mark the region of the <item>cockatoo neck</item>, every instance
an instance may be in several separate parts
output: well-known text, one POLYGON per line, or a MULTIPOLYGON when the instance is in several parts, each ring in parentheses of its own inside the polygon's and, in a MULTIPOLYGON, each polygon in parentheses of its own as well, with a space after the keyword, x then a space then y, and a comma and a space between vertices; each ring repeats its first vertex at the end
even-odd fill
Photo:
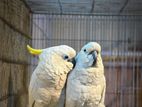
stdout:
POLYGON ((98 54, 96 62, 95 67, 103 67, 103 62, 102 61, 101 54, 98 54))

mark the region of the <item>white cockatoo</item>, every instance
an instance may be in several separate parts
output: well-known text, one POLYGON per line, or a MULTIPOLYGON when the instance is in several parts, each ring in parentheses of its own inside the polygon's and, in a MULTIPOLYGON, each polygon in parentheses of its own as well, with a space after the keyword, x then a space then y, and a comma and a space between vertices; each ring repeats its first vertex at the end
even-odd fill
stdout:
POLYGON ((69 73, 67 81, 66 96, 66 102, 65 107, 105 107, 104 103, 105 95, 106 83, 104 73, 104 67, 102 62, 101 53, 101 47, 98 43, 94 42, 89 42, 89 43, 85 45, 77 55, 75 59, 76 60, 76 64, 74 69, 69 73))
POLYGON ((38 65, 34 71, 31 77, 29 88, 29 107, 59 107, 59 102, 63 88, 65 84, 68 72, 72 70, 73 66, 73 65, 70 61, 71 59, 75 57, 76 53, 74 49, 68 46, 64 45, 59 45, 61 46, 56 46, 44 49, 34 49, 29 46, 27 46, 28 49, 30 53, 35 55, 39 55, 39 61, 38 65))

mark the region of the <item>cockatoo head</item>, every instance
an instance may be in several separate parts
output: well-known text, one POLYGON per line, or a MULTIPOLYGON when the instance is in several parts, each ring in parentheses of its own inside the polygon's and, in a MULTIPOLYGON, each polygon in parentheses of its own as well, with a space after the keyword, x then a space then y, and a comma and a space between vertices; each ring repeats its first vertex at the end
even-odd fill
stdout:
POLYGON ((50 48, 42 49, 34 49, 28 46, 27 47, 30 53, 35 55, 39 55, 39 64, 37 65, 46 66, 46 64, 49 68, 49 65, 53 67, 51 68, 54 68, 53 72, 54 71, 60 71, 58 72, 62 71, 66 72, 70 71, 73 67, 72 59, 75 57, 76 53, 76 51, 72 48, 66 45, 59 45, 61 46, 48 47, 50 48))
POLYGON ((79 52, 75 59, 76 61, 76 66, 80 67, 85 68, 93 66, 95 66, 97 59, 99 56, 101 52, 101 46, 96 42, 89 42, 89 43, 82 47, 81 51, 79 52))

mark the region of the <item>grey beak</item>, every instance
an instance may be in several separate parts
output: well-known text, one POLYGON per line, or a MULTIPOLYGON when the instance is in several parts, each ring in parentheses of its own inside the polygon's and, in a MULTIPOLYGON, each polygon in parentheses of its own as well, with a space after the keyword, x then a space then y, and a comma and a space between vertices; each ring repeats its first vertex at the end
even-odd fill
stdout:
POLYGON ((76 63, 76 61, 74 57, 72 60, 73 65, 73 69, 75 67, 76 63))
POLYGON ((76 63, 76 62, 75 58, 73 58, 67 61, 70 62, 73 64, 73 69, 75 67, 76 63))
POLYGON ((96 56, 97 57, 95 52, 93 52, 92 55, 94 60, 96 60, 96 56))
POLYGON ((93 67, 96 63, 97 59, 97 52, 95 50, 92 54, 94 60, 93 63, 93 67))
POLYGON ((97 52, 95 51, 91 51, 89 54, 89 55, 92 54, 94 60, 96 60, 97 54, 97 52))

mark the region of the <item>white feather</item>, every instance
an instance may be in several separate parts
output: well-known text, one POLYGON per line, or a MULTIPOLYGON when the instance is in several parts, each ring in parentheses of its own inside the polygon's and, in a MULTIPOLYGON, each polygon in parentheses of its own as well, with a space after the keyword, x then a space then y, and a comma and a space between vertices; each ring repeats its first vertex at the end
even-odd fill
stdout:
POLYGON ((66 96, 66 107, 105 107, 104 103, 105 91, 106 84, 104 74, 104 68, 101 57, 101 48, 99 44, 95 42, 90 42, 81 49, 76 58, 76 64, 75 68, 71 72, 68 77, 67 83, 66 96), (97 57, 96 64, 95 66, 91 66, 94 60, 92 56, 88 53, 92 51, 98 51, 97 57), (85 48, 85 52, 84 50, 85 48))
POLYGON ((67 55, 70 59, 74 57, 75 57, 76 53, 74 49, 70 47, 65 45, 60 45, 62 46, 57 46, 45 49, 43 51, 40 55, 39 58, 40 60, 38 65, 32 75, 29 87, 29 107, 57 107, 59 102, 63 87, 64 87, 67 75, 67 74, 71 69, 72 71, 73 64, 64 59, 64 55, 67 55))

